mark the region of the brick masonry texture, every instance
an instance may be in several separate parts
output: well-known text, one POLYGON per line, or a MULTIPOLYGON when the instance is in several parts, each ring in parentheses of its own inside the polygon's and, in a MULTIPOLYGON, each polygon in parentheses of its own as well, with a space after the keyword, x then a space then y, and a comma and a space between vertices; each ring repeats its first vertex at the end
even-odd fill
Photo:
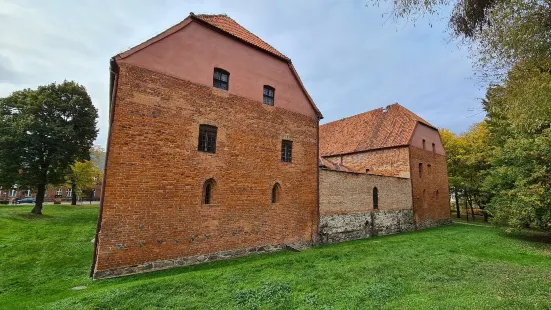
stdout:
POLYGON ((411 191, 411 181, 406 178, 401 178, 325 170, 320 170, 320 222, 319 227, 320 239, 322 243, 330 243, 413 230, 415 229, 412 206, 411 191), (378 210, 373 209, 373 187, 378 188, 378 210))
POLYGON ((448 222, 450 217, 449 193, 448 184, 446 157, 443 155, 436 154, 431 151, 415 147, 410 147, 410 161, 412 169, 411 176, 413 195, 413 208, 417 225, 420 227, 426 227, 448 222), (422 163, 422 174, 419 173, 419 164, 422 163))
POLYGON ((186 265, 196 257, 231 251, 247 253, 251 249, 267 246, 278 248, 283 244, 296 243, 310 243, 317 230, 317 133, 318 121, 307 116, 230 94, 220 90, 178 79, 127 64, 120 64, 120 68, 106 170, 103 206, 98 242, 95 270, 95 278, 126 272, 140 272, 151 262, 163 262, 161 268, 172 265, 186 265), (199 124, 213 125, 218 128, 215 154, 197 151, 199 124), (293 141, 293 162, 285 163, 280 161, 281 141, 284 139, 293 141), (215 180, 212 205, 202 205, 204 182, 211 178, 215 180), (277 181, 281 187, 280 202, 271 203, 271 189, 277 181))
POLYGON ((357 172, 365 173, 368 168, 371 173, 381 175, 409 178, 410 176, 409 156, 408 147, 399 147, 393 148, 376 150, 343 155, 330 156, 323 157, 335 163, 340 163, 342 158, 342 164, 347 167, 357 172))

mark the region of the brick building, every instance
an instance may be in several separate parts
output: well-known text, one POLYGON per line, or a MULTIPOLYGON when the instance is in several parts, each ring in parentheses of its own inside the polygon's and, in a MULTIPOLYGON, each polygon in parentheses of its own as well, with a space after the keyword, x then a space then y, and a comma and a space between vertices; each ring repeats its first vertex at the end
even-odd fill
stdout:
MULTIPOLYGON (((10 203, 14 199, 31 198, 29 197, 35 198, 37 193, 29 189, 22 189, 14 188, 4 189, 0 188, 0 201, 9 201, 10 203)), ((45 193, 44 202, 53 202, 56 195, 61 195, 61 201, 71 201, 73 193, 71 187, 64 186, 60 186, 56 188, 47 188, 45 193)), ((90 189, 83 191, 83 197, 79 197, 80 200, 87 201, 99 201, 100 199, 102 188, 101 180, 90 189)))
POLYGON ((320 126, 320 166, 323 170, 320 177, 320 236, 329 241, 337 241, 423 228, 449 221, 449 199, 446 160, 444 149, 437 129, 429 123, 397 103, 385 107, 329 123, 320 126))
POLYGON ((304 87, 290 59, 225 15, 196 15, 192 13, 185 20, 143 43, 111 58, 110 103, 110 126, 99 220, 96 232, 94 258, 91 272, 94 278, 105 278, 245 255, 279 250, 287 246, 307 246, 313 243, 334 242, 410 230, 446 219, 441 203, 447 196, 445 157, 437 129, 399 105, 395 105, 320 126, 322 116, 304 87), (415 168, 419 161, 427 171, 421 177, 415 168))
POLYGON ((110 125, 103 191, 92 272, 95 279, 255 253, 273 251, 290 244, 310 244, 317 233, 318 191, 318 126, 321 115, 303 85, 290 59, 225 15, 191 15, 183 21, 151 39, 111 59, 111 99, 110 125))

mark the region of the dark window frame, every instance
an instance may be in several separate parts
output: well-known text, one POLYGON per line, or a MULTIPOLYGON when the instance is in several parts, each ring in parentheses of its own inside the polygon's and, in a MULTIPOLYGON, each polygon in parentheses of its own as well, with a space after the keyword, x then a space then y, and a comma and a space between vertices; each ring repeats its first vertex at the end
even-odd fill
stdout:
POLYGON ((208 125, 204 124, 200 124, 199 126, 198 149, 198 151, 210 153, 216 153, 217 128, 216 126, 208 125))
POLYGON ((269 105, 274 106, 275 104, 275 88, 272 87, 268 85, 264 85, 263 90, 263 103, 269 105))
POLYGON ((290 140, 282 140, 281 153, 281 162, 286 162, 291 163, 292 161, 292 146, 293 142, 290 140))
POLYGON ((373 209, 379 210, 379 200, 378 189, 379 188, 375 187, 373 189, 373 209))
POLYGON ((223 69, 219 68, 214 68, 213 77, 213 87, 224 90, 228 91, 229 89, 229 83, 230 73, 227 71, 223 69))

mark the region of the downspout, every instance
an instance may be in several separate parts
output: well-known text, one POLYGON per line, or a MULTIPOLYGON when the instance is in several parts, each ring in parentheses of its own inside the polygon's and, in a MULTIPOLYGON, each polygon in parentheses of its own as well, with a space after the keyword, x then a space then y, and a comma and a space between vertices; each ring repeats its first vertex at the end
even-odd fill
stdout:
POLYGON ((319 138, 319 123, 320 119, 318 116, 317 121, 317 125, 316 129, 317 133, 317 137, 316 158, 317 163, 316 168, 316 194, 317 198, 316 219, 316 226, 314 232, 313 230, 312 241, 317 244, 319 238, 320 216, 320 192, 319 194, 320 188, 320 172, 319 174, 320 166, 319 147, 320 145, 319 138))
POLYGON ((115 101, 116 97, 118 82, 119 73, 119 69, 116 62, 114 58, 111 58, 110 63, 110 103, 108 141, 107 141, 105 162, 104 167, 101 196, 100 201, 98 221, 96 226, 96 230, 94 242, 94 248, 93 261, 91 267, 90 273, 90 277, 93 277, 98 255, 99 234, 101 230, 102 217, 106 184, 107 174, 107 170, 109 158, 110 145, 111 139, 111 131, 114 118, 115 101))

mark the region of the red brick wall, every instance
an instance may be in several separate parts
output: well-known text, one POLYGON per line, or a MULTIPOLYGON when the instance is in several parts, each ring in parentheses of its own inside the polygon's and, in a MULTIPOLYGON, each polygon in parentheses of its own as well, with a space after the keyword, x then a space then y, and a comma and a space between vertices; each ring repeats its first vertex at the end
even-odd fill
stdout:
POLYGON ((226 92, 121 63, 106 170, 105 191, 98 244, 96 271, 125 267, 150 262, 264 245, 308 241, 317 230, 317 131, 318 121, 307 116, 230 94, 226 92), (218 126, 216 154, 197 152, 199 123, 218 126), (212 205, 202 205, 203 183, 213 177, 216 182, 212 205), (284 163, 280 161, 281 139, 293 140, 293 163, 284 163), (271 190, 276 181, 281 185, 281 203, 271 204, 271 190))
MULTIPOLYGON (((410 178, 409 163, 409 158, 408 147, 401 147, 397 148, 384 149, 345 155, 342 155, 342 164, 348 168, 358 172, 365 173, 366 169, 370 169, 370 173, 381 175, 402 177, 405 178, 410 178)), ((335 163, 340 163, 341 155, 337 156, 324 157, 335 163)))
POLYGON ((425 223, 437 222, 443 220, 448 220, 450 216, 449 194, 447 174, 446 156, 433 153, 431 151, 411 146, 410 148, 411 172, 411 176, 413 195, 413 207, 417 225, 425 223), (419 164, 422 163, 422 175, 419 174, 419 164))

